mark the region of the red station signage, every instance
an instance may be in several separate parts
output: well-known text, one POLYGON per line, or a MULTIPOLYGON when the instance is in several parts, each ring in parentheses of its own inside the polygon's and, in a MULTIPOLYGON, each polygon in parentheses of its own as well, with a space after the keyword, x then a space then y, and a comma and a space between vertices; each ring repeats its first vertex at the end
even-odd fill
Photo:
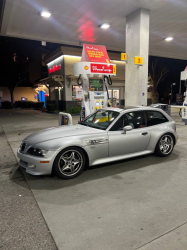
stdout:
POLYGON ((57 64, 59 65, 55 65, 47 70, 49 71, 47 72, 52 73, 61 69, 61 64, 57 64))
POLYGON ((100 45, 84 44, 83 47, 82 57, 81 61, 97 62, 100 63, 111 63, 105 46, 100 45))
POLYGON ((110 65, 102 64, 96 64, 92 63, 90 64, 91 68, 90 69, 91 73, 106 74, 104 73, 111 74, 116 74, 116 66, 112 65, 108 64, 110 65))
POLYGON ((75 75, 84 74, 91 74, 110 75, 116 75, 116 65, 112 63, 111 62, 110 60, 105 46, 100 45, 84 44, 83 47, 82 53, 81 62, 74 64, 74 71, 75 75))

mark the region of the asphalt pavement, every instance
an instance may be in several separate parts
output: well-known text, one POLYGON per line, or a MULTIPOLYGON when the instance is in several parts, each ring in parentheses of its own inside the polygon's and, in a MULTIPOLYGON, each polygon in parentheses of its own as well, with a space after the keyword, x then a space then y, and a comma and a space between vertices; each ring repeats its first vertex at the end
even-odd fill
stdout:
MULTIPOLYGON (((17 160, 11 147, 3 128, 9 125, 13 127, 18 120, 20 115, 23 119, 25 115, 17 113, 15 110, 0 110, 0 249, 5 250, 56 250, 57 248, 49 229, 45 221, 31 190, 30 189, 24 175, 19 168, 17 160)), ((22 121, 22 125, 24 127, 24 118, 22 121)))
MULTIPOLYGON (((22 140, 29 134, 44 128, 57 125, 58 116, 30 110, 14 110, 6 111, 0 110, 1 137, 5 146, 1 146, 2 154, 1 162, 5 162, 1 166, 1 180, 0 185, 3 204, 1 213, 3 222, 1 228, 3 239, 0 243, 0 249, 56 249, 55 243, 59 250, 96 250, 123 250, 187 250, 187 201, 186 197, 187 183, 187 128, 178 116, 178 112, 172 114, 177 123, 177 131, 179 135, 179 140, 172 154, 168 157, 162 158, 151 155, 90 168, 88 171, 84 171, 79 177, 66 181, 50 176, 33 176, 16 171, 17 163, 14 155, 22 140)), ((79 117, 74 117, 74 123, 79 117)))

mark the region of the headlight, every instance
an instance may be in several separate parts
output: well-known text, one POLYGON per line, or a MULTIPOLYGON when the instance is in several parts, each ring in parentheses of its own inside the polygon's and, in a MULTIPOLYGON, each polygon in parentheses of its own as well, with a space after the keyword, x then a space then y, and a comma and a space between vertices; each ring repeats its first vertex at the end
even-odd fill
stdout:
POLYGON ((26 152, 29 154, 37 156, 42 156, 43 157, 47 154, 48 150, 44 150, 36 148, 30 147, 32 148, 28 148, 30 149, 26 152))

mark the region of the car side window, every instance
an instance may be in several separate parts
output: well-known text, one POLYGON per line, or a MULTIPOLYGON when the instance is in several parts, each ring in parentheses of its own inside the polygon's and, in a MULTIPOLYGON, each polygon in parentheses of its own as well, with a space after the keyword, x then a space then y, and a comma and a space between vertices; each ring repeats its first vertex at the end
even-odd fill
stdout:
POLYGON ((110 130, 111 131, 116 131, 123 130, 124 127, 128 125, 128 121, 126 116, 124 115, 122 115, 115 123, 110 130))
POLYGON ((110 130, 110 131, 114 131, 123 130, 124 127, 130 125, 134 129, 146 127, 146 122, 144 112, 138 111, 134 111, 136 112, 130 112, 125 114, 119 118, 110 130))
POLYGON ((158 111, 154 111, 150 110, 151 111, 146 111, 147 117, 147 126, 152 126, 156 125, 161 124, 168 121, 168 120, 162 113, 158 111))
POLYGON ((146 124, 145 115, 143 111, 136 111, 134 112, 130 112, 126 114, 126 116, 128 120, 128 125, 132 126, 133 129, 136 129, 146 127, 146 124))

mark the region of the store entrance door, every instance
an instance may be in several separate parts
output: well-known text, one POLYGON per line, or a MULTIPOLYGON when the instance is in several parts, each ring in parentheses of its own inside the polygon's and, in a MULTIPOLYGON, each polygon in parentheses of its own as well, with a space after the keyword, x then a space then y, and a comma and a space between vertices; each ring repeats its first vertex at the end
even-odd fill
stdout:
POLYGON ((111 88, 113 89, 109 89, 109 97, 111 101, 112 105, 112 107, 118 107, 120 104, 120 88, 111 88))

